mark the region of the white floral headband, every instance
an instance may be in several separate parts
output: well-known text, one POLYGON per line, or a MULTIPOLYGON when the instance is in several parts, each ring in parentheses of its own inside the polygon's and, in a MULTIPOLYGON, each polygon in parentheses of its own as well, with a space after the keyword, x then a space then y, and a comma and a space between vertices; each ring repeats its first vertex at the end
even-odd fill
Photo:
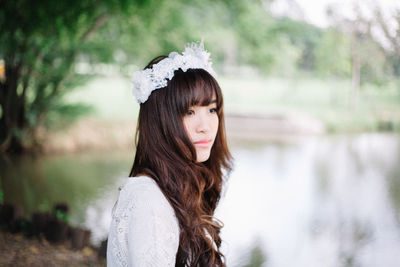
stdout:
POLYGON ((143 70, 134 72, 132 77, 133 89, 133 95, 137 98, 138 103, 142 103, 146 102, 152 91, 167 86, 168 80, 172 79, 174 75, 174 71, 180 69, 185 72, 189 69, 203 69, 207 71, 216 78, 216 75, 211 66, 210 53, 204 50, 203 39, 200 44, 192 43, 186 45, 182 55, 176 52, 171 52, 168 57, 155 64, 150 68, 143 70))

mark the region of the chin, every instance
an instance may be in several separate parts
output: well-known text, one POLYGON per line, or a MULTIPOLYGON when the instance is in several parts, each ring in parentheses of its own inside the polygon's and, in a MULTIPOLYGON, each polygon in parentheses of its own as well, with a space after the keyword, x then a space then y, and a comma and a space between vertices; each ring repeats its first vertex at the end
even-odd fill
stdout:
POLYGON ((197 156, 197 162, 204 162, 208 160, 210 156, 210 152, 206 153, 208 152, 204 152, 202 153, 198 153, 197 156))

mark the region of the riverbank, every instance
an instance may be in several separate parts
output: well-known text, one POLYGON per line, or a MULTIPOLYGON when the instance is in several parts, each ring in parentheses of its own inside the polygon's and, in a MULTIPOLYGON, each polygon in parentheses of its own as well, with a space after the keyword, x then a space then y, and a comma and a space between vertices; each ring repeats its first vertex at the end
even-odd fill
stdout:
MULTIPOLYGON (((220 76, 219 80, 224 96, 224 105, 228 140, 235 142, 264 140, 271 141, 283 141, 290 140, 305 136, 326 133, 342 134, 368 132, 400 132, 399 81, 395 80, 380 86, 365 83, 360 90, 357 100, 352 98, 352 85, 351 80, 345 79, 309 76, 305 74, 289 77, 281 77, 250 75, 238 76, 220 76)), ((69 130, 64 127, 62 131, 44 139, 46 153, 63 152, 71 152, 92 149, 132 149, 134 145, 135 120, 138 114, 139 107, 132 96, 129 78, 114 74, 100 76, 84 86, 73 91, 65 98, 68 103, 81 103, 93 107, 92 119, 85 118, 80 121, 69 130)))
MULTIPOLYGON (((67 129, 48 132, 44 132, 41 137, 43 146, 42 149, 45 154, 70 153, 91 150, 105 151, 110 150, 133 150, 136 127, 136 121, 128 120, 109 120, 92 118, 88 118, 82 119, 67 129)), ((298 114, 271 114, 263 116, 249 116, 230 114, 227 115, 225 124, 227 133, 228 141, 232 142, 245 141, 275 141, 290 140, 304 136, 313 135, 319 135, 325 133, 325 129, 322 123, 316 119, 306 115, 297 113, 298 114)))
MULTIPOLYGON (((276 142, 291 142, 306 137, 327 134, 367 132, 396 132, 399 128, 390 121, 381 121, 371 122, 374 126, 367 124, 363 126, 355 123, 345 122, 348 124, 338 125, 331 129, 332 126, 317 118, 301 112, 287 112, 285 113, 272 113, 261 115, 255 115, 227 114, 225 125, 227 134, 228 142, 257 142, 261 141, 276 142)), ((133 151, 135 147, 135 141, 136 121, 124 119, 110 119, 91 117, 87 117, 81 119, 69 127, 56 131, 43 131, 41 136, 42 150, 43 154, 52 154, 75 153, 83 151, 101 151, 124 150, 133 151)))
POLYGON ((56 266, 106 266, 105 258, 99 258, 97 250, 91 247, 85 247, 80 250, 73 250, 64 244, 55 245, 50 243, 43 237, 37 238, 28 238, 21 234, 13 234, 5 232, 0 232, 0 266, 14 266, 12 267, 25 266, 40 267, 45 266, 49 267, 56 266))

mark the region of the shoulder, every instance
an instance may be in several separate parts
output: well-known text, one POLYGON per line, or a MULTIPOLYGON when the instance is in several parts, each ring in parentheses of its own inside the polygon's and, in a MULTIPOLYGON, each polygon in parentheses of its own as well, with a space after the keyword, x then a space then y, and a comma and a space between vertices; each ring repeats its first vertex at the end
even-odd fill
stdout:
POLYGON ((156 213, 160 216, 172 215, 174 213, 173 209, 157 184, 152 178, 145 176, 141 176, 139 177, 129 177, 120 192, 117 205, 115 212, 119 214, 128 212, 130 216, 133 213, 156 213))
POLYGON ((156 183, 153 179, 145 176, 141 176, 139 177, 132 177, 128 178, 120 193, 112 215, 112 219, 114 227, 121 228, 120 233, 128 234, 128 231, 138 232, 148 232, 153 229, 162 230, 166 227, 170 230, 167 231, 170 232, 172 227, 174 235, 179 235, 179 225, 173 208, 156 183), (151 227, 152 229, 146 229, 151 227))
POLYGON ((130 177, 121 190, 112 218, 109 235, 109 246, 107 252, 108 263, 112 266, 114 262, 124 263, 129 266, 175 266, 175 257, 179 244, 179 225, 173 209, 160 189, 155 181, 148 177, 142 176, 140 177, 130 177))
POLYGON ((167 201, 168 202, 166 198, 157 184, 152 178, 145 176, 138 177, 131 177, 127 179, 127 181, 123 187, 120 192, 120 200, 127 198, 129 200, 133 200, 140 203, 148 205, 157 204, 159 202, 163 202, 167 201))
POLYGON ((128 177, 126 182, 121 191, 135 191, 138 193, 144 190, 147 191, 151 191, 157 193, 161 193, 161 191, 154 179, 151 178, 147 176, 138 176, 136 177, 128 177))

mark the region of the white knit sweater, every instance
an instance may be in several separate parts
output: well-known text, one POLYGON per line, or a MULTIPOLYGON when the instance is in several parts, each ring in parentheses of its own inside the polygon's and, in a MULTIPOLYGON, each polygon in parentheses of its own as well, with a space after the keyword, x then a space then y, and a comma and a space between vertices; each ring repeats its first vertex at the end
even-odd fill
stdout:
POLYGON ((163 266, 175 266, 176 254, 178 249, 180 232, 177 218, 172 207, 163 194, 154 180, 146 176, 130 177, 120 192, 119 198, 113 211, 111 224, 108 237, 107 258, 107 267, 122 266, 142 267, 163 266))

